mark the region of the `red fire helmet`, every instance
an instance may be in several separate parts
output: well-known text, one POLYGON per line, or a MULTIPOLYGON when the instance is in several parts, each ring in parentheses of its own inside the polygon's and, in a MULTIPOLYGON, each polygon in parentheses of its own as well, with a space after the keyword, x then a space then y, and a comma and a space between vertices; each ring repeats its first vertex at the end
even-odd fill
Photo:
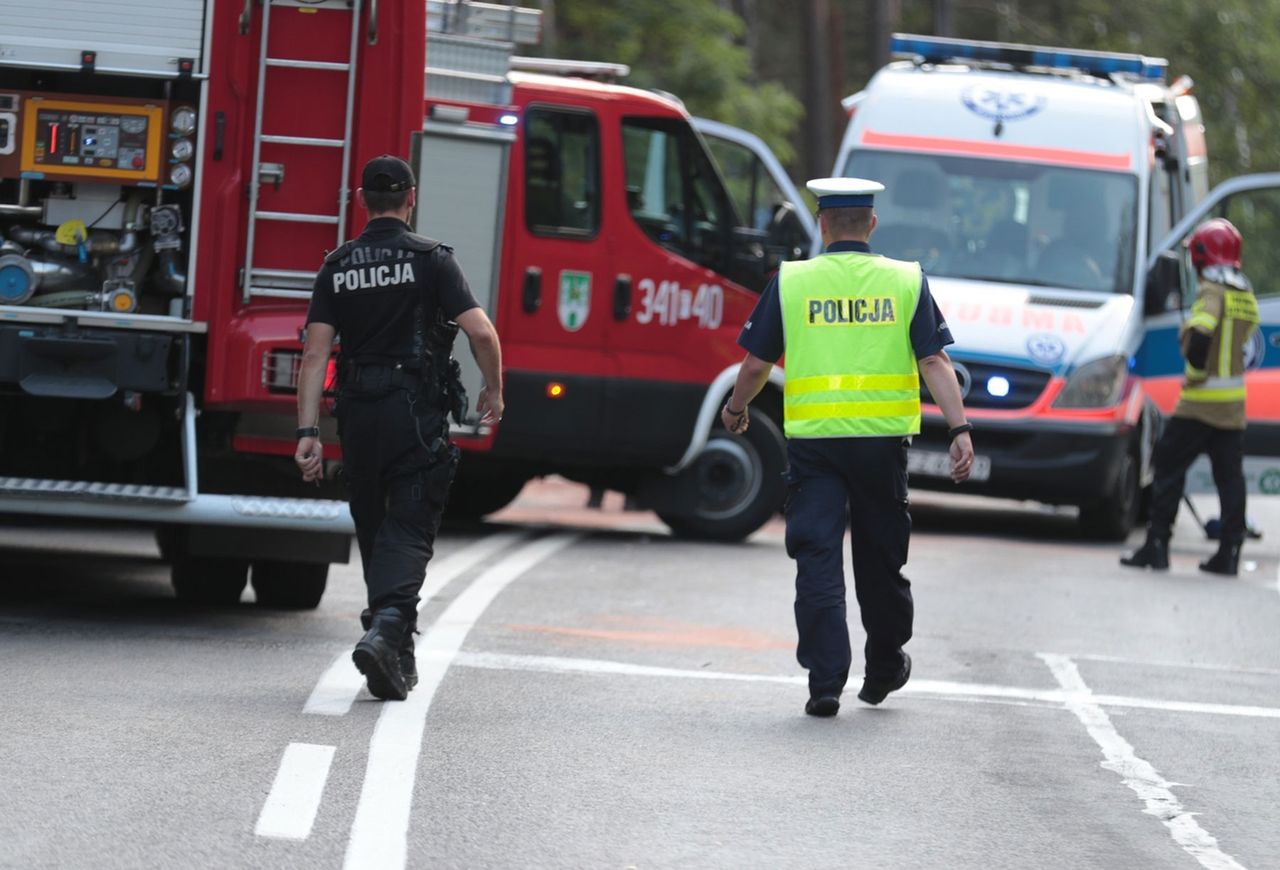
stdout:
POLYGON ((1231 222, 1223 218, 1214 218, 1200 224, 1187 241, 1193 266, 1198 271, 1213 265, 1225 265, 1239 268, 1241 264, 1242 237, 1231 222))

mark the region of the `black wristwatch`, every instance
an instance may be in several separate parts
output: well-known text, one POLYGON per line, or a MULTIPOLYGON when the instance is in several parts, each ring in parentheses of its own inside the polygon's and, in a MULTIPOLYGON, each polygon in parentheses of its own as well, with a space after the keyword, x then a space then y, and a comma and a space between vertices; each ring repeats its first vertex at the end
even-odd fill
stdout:
POLYGON ((966 422, 948 430, 949 438, 953 440, 960 434, 973 431, 973 424, 966 422))
POLYGON ((319 437, 320 433, 320 428, 317 426, 311 426, 307 427, 300 427, 296 429, 296 437, 300 439, 306 437, 319 437))

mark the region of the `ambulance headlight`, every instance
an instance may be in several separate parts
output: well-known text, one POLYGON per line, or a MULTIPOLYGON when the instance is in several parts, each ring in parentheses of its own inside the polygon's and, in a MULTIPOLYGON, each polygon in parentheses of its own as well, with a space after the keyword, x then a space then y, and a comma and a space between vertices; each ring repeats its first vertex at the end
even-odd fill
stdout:
POLYGON ((1095 360, 1080 367, 1069 376, 1062 392, 1054 403, 1054 408, 1067 409, 1102 408, 1113 406, 1120 400, 1128 375, 1128 359, 1123 356, 1112 356, 1095 360))

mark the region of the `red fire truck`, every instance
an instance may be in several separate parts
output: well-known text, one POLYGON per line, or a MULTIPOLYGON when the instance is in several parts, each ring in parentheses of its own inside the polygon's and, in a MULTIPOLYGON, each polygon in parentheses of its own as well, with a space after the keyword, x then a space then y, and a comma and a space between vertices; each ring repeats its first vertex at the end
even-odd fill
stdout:
MULTIPOLYGON (((734 340, 775 260, 799 251, 795 210, 760 201, 767 220, 747 227, 687 113, 672 97, 571 76, 509 71, 514 44, 537 41, 537 11, 457 0, 0 0, 0 458, 0 512, 127 521, 154 525, 180 598, 237 601, 250 577, 260 603, 313 608, 323 592, 329 562, 348 559, 350 519, 336 489, 303 487, 292 465, 295 392, 306 300, 322 254, 359 230, 365 217, 353 207, 353 171, 380 152, 410 154, 422 184, 417 229, 454 245, 472 286, 504 337, 508 410, 500 429, 461 426, 456 436, 467 452, 453 512, 480 516, 508 502, 531 476, 553 473, 631 494, 681 533, 734 540, 755 530, 779 507, 784 456, 777 392, 766 397, 746 438, 730 437, 714 423, 741 358, 734 340)), ((332 421, 326 421, 326 457, 339 461, 332 421)))

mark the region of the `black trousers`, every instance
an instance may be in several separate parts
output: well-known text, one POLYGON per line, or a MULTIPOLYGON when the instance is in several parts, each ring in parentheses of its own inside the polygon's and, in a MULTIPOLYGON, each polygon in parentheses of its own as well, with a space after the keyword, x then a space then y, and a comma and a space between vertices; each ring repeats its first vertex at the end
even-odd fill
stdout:
POLYGON ((890 681, 898 675, 904 663, 902 648, 912 636, 914 610, 909 581, 900 572, 907 559, 911 524, 908 508, 905 439, 887 438, 790 439, 788 443, 788 496, 785 510, 787 552, 797 563, 795 614, 798 635, 797 660, 809 673, 810 695, 839 693, 847 682, 852 660, 847 620, 842 545, 845 528, 850 528, 855 590, 866 635, 865 656, 866 678, 890 681))
POLYGON ((1222 527, 1220 541, 1224 543, 1242 543, 1246 529, 1246 487, 1243 471, 1244 431, 1220 429, 1196 420, 1172 416, 1168 421, 1155 449, 1154 460, 1155 469, 1148 537, 1168 539, 1184 492, 1186 474, 1191 464, 1202 454, 1207 453, 1210 459, 1214 481, 1219 495, 1222 527))
POLYGON ((337 412, 343 455, 343 474, 355 527, 371 611, 398 608, 412 623, 416 618, 418 598, 457 464, 457 449, 441 439, 445 431, 443 413, 434 409, 423 412, 414 392, 403 389, 364 392, 344 389, 338 401, 337 412))

